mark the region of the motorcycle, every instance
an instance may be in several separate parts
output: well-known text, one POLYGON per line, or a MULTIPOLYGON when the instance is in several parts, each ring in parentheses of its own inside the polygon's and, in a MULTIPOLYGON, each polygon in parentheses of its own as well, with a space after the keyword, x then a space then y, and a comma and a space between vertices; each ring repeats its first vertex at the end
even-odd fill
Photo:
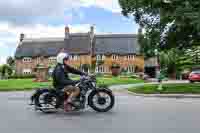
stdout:
POLYGON ((65 112, 73 111, 82 110, 88 107, 89 106, 94 110, 98 112, 106 112, 112 109, 115 103, 115 99, 113 94, 111 90, 106 87, 97 87, 96 81, 96 77, 94 76, 82 76, 76 86, 80 88, 80 93, 78 97, 76 98, 75 102, 78 102, 78 107, 71 104, 70 105, 66 102, 68 98, 70 93, 67 93, 63 91, 60 91, 56 89, 49 89, 45 88, 36 90, 36 92, 31 96, 31 100, 32 104, 35 108, 35 110, 39 110, 45 113, 55 112, 59 110, 60 109, 67 111, 65 112), (70 106, 72 107, 69 111, 68 107, 70 106))

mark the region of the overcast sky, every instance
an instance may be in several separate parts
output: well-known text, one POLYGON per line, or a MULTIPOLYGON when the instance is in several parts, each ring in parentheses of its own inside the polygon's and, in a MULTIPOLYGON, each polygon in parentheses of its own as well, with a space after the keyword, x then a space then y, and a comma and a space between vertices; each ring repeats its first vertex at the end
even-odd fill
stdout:
POLYGON ((64 37, 64 29, 65 25, 70 25, 70 32, 88 32, 90 25, 95 25, 95 29, 96 33, 137 33, 138 26, 134 23, 133 19, 129 19, 121 15, 121 10, 119 5, 118 0, 53 0, 5 0, 1 0, 0 3, 0 64, 5 63, 7 56, 13 56, 18 43, 20 33, 24 33, 28 37, 36 38, 41 37, 64 37))

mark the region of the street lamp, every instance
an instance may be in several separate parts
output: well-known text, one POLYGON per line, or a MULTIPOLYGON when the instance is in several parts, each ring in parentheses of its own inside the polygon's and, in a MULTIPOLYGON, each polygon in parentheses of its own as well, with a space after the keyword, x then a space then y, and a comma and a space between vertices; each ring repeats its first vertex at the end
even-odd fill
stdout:
POLYGON ((159 55, 157 47, 154 51, 156 58, 156 76, 157 80, 160 72, 159 65, 159 55))
POLYGON ((155 53, 157 65, 156 63, 156 78, 157 78, 159 83, 160 83, 157 89, 157 90, 162 91, 163 90, 162 83, 162 76, 161 78, 162 75, 161 74, 159 60, 159 54, 158 49, 155 49, 154 51, 155 53))

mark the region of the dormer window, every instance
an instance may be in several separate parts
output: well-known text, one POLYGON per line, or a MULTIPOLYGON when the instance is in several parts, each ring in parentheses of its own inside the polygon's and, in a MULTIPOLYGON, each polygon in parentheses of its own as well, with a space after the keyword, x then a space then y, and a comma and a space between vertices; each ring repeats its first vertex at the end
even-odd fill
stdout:
POLYGON ((32 62, 32 58, 28 57, 24 57, 23 59, 24 60, 22 61, 27 63, 28 62, 32 62))
POLYGON ((126 60, 133 60, 134 59, 134 55, 127 55, 126 58, 126 60))
POLYGON ((96 58, 98 60, 104 60, 105 58, 105 56, 103 55, 97 55, 96 58))
POLYGON ((112 55, 112 60, 118 60, 119 58, 119 56, 117 55, 112 55))

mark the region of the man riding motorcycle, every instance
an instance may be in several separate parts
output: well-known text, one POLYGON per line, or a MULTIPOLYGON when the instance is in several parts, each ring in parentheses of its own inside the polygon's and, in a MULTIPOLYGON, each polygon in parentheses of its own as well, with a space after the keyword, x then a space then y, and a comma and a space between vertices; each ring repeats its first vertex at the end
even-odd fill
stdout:
POLYGON ((75 87, 75 83, 76 84, 80 81, 75 81, 70 79, 68 75, 68 73, 76 74, 79 75, 84 76, 82 75, 87 75, 87 74, 76 69, 70 66, 69 65, 69 55, 66 53, 62 52, 57 55, 57 64, 54 70, 52 75, 53 77, 53 85, 56 89, 60 90, 64 90, 65 93, 71 93, 68 98, 67 103, 72 104, 75 106, 76 106, 75 103, 76 98, 80 93, 80 89, 77 87, 75 87))

